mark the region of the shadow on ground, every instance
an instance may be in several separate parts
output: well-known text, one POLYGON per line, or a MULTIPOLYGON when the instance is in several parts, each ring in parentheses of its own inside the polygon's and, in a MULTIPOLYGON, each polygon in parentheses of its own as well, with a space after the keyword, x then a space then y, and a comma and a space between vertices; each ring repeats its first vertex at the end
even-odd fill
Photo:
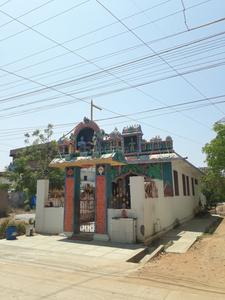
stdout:
POLYGON ((144 245, 143 243, 131 244, 118 243, 109 241, 103 241, 85 240, 80 240, 64 238, 62 237, 63 238, 58 241, 61 242, 70 243, 88 245, 101 246, 108 247, 125 249, 129 249, 134 250, 144 247, 144 245))

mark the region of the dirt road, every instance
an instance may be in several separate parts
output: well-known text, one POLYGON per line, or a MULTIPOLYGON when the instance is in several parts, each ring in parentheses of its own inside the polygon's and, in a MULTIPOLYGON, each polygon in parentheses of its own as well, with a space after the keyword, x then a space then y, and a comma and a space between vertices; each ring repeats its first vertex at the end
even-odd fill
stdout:
MULTIPOLYGON (((172 253, 166 254, 162 254, 157 258, 148 263, 142 268, 137 271, 134 275, 141 279, 153 280, 172 284, 173 285, 190 287, 195 289, 204 290, 218 291, 225 293, 225 219, 223 220, 213 235, 204 235, 200 240, 196 242, 188 252, 184 254, 176 254, 172 253)), ((224 295, 225 300, 225 294, 224 295)))

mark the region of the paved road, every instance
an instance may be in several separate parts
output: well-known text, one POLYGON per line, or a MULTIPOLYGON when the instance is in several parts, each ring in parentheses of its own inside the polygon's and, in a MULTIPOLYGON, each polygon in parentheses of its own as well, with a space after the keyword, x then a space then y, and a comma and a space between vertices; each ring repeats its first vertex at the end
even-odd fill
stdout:
MULTIPOLYGON (((176 285, 176 281, 171 284, 158 281, 152 281, 135 278, 133 273, 140 265, 124 262, 118 254, 118 258, 110 258, 94 255, 86 255, 75 251, 79 249, 79 244, 73 243, 74 250, 58 251, 58 244, 54 244, 51 237, 45 237, 44 244, 50 247, 41 247, 40 243, 36 237, 32 237, 19 241, 0 241, 0 299, 33 300, 39 299, 58 300, 77 299, 81 300, 86 299, 135 299, 166 300, 186 299, 190 300, 201 299, 225 299, 225 295, 188 288, 176 285), (33 246, 39 244, 39 248, 33 246)), ((93 251, 93 245, 86 244, 87 252, 95 253, 98 251, 93 251)), ((124 249, 117 248, 116 251, 120 251, 124 253, 124 249)))

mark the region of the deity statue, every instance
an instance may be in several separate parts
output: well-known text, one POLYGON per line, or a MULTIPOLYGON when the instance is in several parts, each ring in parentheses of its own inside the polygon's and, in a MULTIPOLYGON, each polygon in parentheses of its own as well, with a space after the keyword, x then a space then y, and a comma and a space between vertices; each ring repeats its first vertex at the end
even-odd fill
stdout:
POLYGON ((102 150, 102 146, 103 138, 105 134, 103 130, 101 130, 99 131, 94 133, 93 138, 93 146, 94 152, 101 154, 102 150))
POLYGON ((78 147, 80 151, 81 152, 85 152, 86 150, 86 141, 85 143, 84 138, 85 137, 81 136, 80 141, 78 143, 78 147))

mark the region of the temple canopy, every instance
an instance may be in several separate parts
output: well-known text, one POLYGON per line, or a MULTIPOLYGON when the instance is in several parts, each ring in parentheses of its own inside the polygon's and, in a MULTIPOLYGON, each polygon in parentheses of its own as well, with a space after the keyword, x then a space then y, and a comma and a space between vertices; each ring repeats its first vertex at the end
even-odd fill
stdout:
POLYGON ((95 166, 101 164, 108 164, 112 166, 118 166, 125 165, 127 164, 124 155, 120 152, 112 152, 114 153, 102 154, 102 155, 98 157, 88 156, 70 157, 60 158, 56 158, 52 160, 49 166, 54 168, 58 168, 73 167, 83 167, 83 168, 95 166))

